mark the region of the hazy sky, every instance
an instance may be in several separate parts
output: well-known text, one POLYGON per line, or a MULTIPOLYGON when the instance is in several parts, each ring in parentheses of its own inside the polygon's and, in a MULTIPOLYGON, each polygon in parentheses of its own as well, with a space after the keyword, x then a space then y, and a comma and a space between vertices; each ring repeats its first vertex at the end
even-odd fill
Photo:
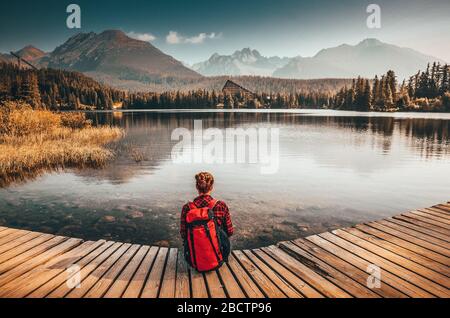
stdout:
POLYGON ((236 50, 249 47, 259 50, 261 54, 268 56, 312 56, 321 49, 346 43, 355 44, 368 37, 373 37, 385 42, 408 47, 450 61, 450 0, 339 0, 317 0, 311 1, 289 0, 260 0, 256 1, 242 0, 191 0, 177 1, 173 0, 81 1, 42 0, 38 1, 0 1, 0 52, 16 51, 29 43, 49 52, 62 43, 71 35, 81 32, 100 32, 106 29, 119 29, 136 37, 147 40, 160 49, 176 58, 189 63, 205 60, 214 53, 230 54, 236 50), (72 2, 81 6, 81 29, 68 29, 66 25, 66 6, 72 2), (381 29, 369 29, 366 24, 367 17, 366 8, 371 2, 381 6, 381 29))

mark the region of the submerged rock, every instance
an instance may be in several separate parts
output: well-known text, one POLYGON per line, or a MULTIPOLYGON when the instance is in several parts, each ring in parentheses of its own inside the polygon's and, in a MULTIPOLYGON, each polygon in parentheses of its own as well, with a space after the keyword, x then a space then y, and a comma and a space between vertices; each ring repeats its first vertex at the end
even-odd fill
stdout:
POLYGON ((82 227, 75 225, 67 225, 60 229, 57 234, 60 235, 68 235, 76 233, 81 233, 83 229, 82 228, 82 227))
POLYGON ((133 219, 140 218, 144 217, 144 213, 143 213, 139 211, 134 211, 127 213, 126 217, 130 219, 133 219))
POLYGON ((40 226, 38 229, 38 231, 44 233, 51 234, 55 231, 52 230, 54 229, 48 226, 40 226))
POLYGON ((297 229, 299 229, 301 231, 306 232, 310 230, 310 226, 308 224, 302 223, 297 223, 296 225, 297 229))
POLYGON ((116 220, 116 218, 115 217, 110 215, 105 215, 107 216, 103 216, 102 220, 105 222, 112 223, 110 222, 115 222, 116 220))

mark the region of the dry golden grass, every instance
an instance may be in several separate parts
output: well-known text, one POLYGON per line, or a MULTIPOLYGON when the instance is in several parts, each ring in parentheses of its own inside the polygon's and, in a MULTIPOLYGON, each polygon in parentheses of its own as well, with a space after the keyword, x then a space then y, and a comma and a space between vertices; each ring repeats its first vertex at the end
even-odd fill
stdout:
POLYGON ((14 180, 20 180, 38 174, 42 171, 70 167, 101 167, 114 157, 114 153, 104 146, 109 143, 122 137, 124 132, 119 128, 103 127, 91 127, 90 123, 85 119, 84 114, 58 114, 43 110, 34 110, 26 105, 7 103, 0 106, 0 185, 4 185, 14 180))

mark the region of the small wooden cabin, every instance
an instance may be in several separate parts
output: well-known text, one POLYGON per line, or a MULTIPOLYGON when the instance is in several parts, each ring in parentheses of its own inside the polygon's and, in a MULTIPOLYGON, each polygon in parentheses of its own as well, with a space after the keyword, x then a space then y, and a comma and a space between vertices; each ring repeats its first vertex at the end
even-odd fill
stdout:
POLYGON ((215 107, 220 108, 260 108, 264 107, 258 99, 256 94, 236 83, 228 79, 222 90, 222 91, 225 96, 225 100, 223 104, 219 104, 215 107))
POLYGON ((249 90, 230 80, 227 80, 222 90, 225 95, 230 95, 234 96, 239 95, 244 96, 247 98, 254 98, 255 94, 249 90))

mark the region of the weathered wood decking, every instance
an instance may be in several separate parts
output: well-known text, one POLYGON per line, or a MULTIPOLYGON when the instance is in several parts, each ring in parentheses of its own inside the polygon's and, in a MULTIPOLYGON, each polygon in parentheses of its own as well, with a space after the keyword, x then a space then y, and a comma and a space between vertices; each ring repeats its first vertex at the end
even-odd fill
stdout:
POLYGON ((0 297, 60 298, 101 297, 115 298, 124 297, 160 297, 164 298, 179 297, 230 297, 234 298, 247 297, 257 298, 262 297, 450 297, 450 204, 446 203, 424 209, 420 209, 387 219, 329 232, 254 250, 234 251, 230 261, 217 271, 201 275, 187 267, 177 249, 136 245, 101 240, 96 242, 0 227, 0 297), (368 288, 367 284, 371 263, 381 268, 381 288, 368 288), (80 288, 70 288, 78 276, 81 280, 80 288), (66 269, 75 264, 79 267, 80 272, 66 269))

